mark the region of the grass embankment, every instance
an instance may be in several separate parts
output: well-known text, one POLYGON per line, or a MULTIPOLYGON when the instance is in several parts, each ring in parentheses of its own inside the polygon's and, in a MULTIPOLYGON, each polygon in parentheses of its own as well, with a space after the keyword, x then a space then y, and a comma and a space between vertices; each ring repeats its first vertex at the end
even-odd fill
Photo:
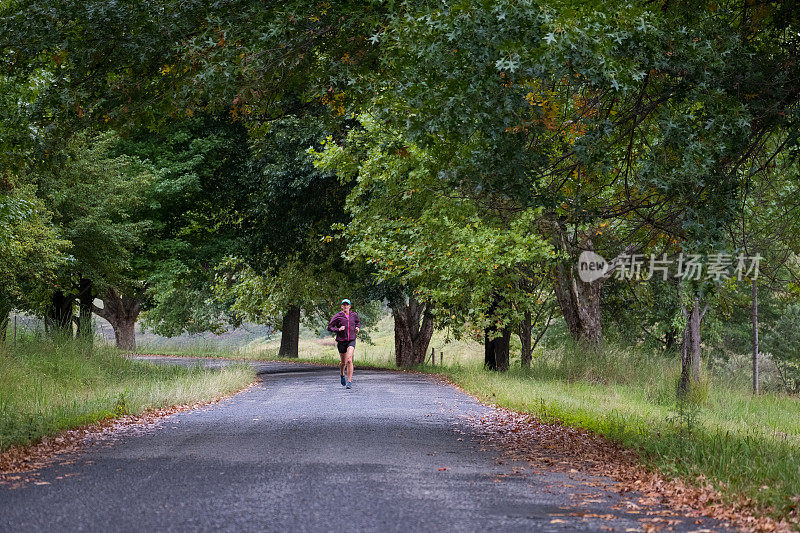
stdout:
POLYGON ((584 428, 638 451, 645 463, 668 475, 696 481, 700 475, 709 480, 722 495, 733 500, 744 498, 751 500, 755 507, 777 517, 797 518, 800 496, 800 399, 769 393, 757 398, 731 384, 704 387, 706 393, 681 409, 674 400, 675 374, 672 362, 660 357, 615 353, 614 364, 638 363, 638 367, 630 366, 627 375, 612 371, 610 365, 600 364, 593 369, 584 363, 582 373, 571 373, 569 362, 538 363, 528 372, 516 369, 506 374, 488 372, 476 367, 448 367, 442 372, 466 390, 486 401, 521 412, 530 412, 541 418, 584 428))
POLYGON ((127 414, 138 414, 148 409, 207 400, 239 390, 254 380, 253 370, 243 365, 236 365, 217 370, 156 365, 128 360, 111 347, 97 346, 90 350, 84 345, 72 342, 61 343, 38 339, 24 339, 14 347, 0 351, 0 452, 16 444, 27 444, 60 431, 127 414))

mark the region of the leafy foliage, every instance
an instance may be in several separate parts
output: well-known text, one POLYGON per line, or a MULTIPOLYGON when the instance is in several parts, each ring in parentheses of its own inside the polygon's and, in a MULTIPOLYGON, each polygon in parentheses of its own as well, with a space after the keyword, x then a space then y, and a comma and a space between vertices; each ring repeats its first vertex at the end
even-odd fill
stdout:
MULTIPOLYGON (((351 185, 341 182, 335 174, 315 168, 307 150, 319 146, 331 124, 326 123, 324 115, 312 106, 302 115, 291 115, 271 122, 253 142, 253 156, 248 168, 248 175, 234 195, 238 215, 235 252, 218 270, 216 286, 217 296, 229 306, 235 316, 281 327, 282 316, 290 306, 298 306, 309 323, 324 321, 336 310, 339 298, 350 297, 364 312, 369 283, 365 282, 361 270, 345 263, 339 243, 334 243, 329 235, 332 224, 344 224, 349 218, 343 206, 351 185)), ((364 314, 364 323, 369 324, 374 316, 369 311, 364 314)))
POLYGON ((499 320, 502 327, 510 322, 513 308, 504 308, 498 316, 487 316, 489 303, 499 295, 514 302, 521 289, 520 281, 528 274, 518 268, 549 256, 551 252, 534 231, 535 209, 520 212, 511 221, 469 196, 449 196, 439 182, 437 161, 429 152, 414 145, 398 146, 398 139, 385 134, 372 122, 366 119, 362 123, 364 129, 351 132, 344 147, 330 141, 318 156, 317 163, 321 168, 336 169, 344 179, 355 179, 356 187, 346 203, 353 220, 346 226, 339 226, 347 243, 346 257, 351 260, 362 260, 374 268, 377 281, 412 287, 418 299, 430 302, 437 311, 439 325, 450 325, 458 334, 466 321, 480 326, 488 321, 499 320))
POLYGON ((800 332, 797 327, 800 322, 800 304, 794 303, 786 307, 770 329, 764 336, 763 351, 771 354, 778 364, 781 371, 781 376, 789 390, 796 392, 800 391, 800 332))
POLYGON ((78 275, 92 280, 98 286, 108 285, 115 286, 128 283, 133 275, 133 261, 147 227, 147 222, 133 218, 135 209, 142 204, 146 189, 154 179, 155 171, 149 164, 135 157, 111 154, 111 149, 116 141, 112 134, 96 134, 84 132, 71 139, 64 152, 37 176, 40 192, 47 200, 54 214, 53 221, 59 227, 60 233, 70 244, 68 251, 71 257, 64 274, 67 279, 78 275))
POLYGON ((25 290, 37 282, 53 282, 55 270, 65 262, 68 242, 61 239, 51 221, 51 214, 40 199, 35 196, 34 191, 30 186, 14 186, 10 183, 13 188, 0 196, 0 313, 4 313, 0 319, 5 318, 12 307, 22 306, 25 301, 25 290))
POLYGON ((243 127, 228 120, 207 116, 198 116, 175 124, 159 134, 143 131, 119 140, 116 151, 145 159, 159 170, 135 214, 136 219, 147 226, 146 245, 141 247, 133 266, 139 278, 146 282, 148 289, 148 308, 145 322, 157 332, 168 335, 221 329, 225 320, 225 309, 216 302, 211 291, 215 265, 232 250, 235 241, 234 228, 240 217, 234 210, 235 199, 248 175, 246 166, 250 153, 246 133, 243 127))

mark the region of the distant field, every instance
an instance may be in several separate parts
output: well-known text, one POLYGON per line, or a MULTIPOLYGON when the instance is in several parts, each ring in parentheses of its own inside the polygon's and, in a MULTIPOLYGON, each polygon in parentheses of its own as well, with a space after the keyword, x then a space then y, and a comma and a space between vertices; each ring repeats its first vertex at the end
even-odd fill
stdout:
MULTIPOLYGON (((277 357, 280 344, 280 331, 270 335, 261 330, 260 335, 237 331, 221 336, 206 334, 202 336, 183 336, 171 339, 152 335, 137 337, 139 353, 179 354, 217 357, 234 357, 248 359, 271 359, 277 357)), ((357 362, 382 366, 394 364, 394 323, 391 315, 387 315, 374 326, 365 332, 370 338, 358 340, 355 357, 357 362)), ((436 364, 440 365, 442 353, 445 365, 480 365, 483 361, 483 345, 469 339, 447 340, 447 332, 439 331, 434 334, 428 353, 429 358, 431 347, 436 349, 436 364)), ((320 325, 319 333, 308 327, 301 327, 298 353, 300 358, 309 360, 338 359, 334 336, 323 329, 325 325, 320 325)), ((257 331, 252 326, 246 331, 257 331)))
MULTIPOLYGON (((355 355, 357 361, 381 365, 394 362, 394 323, 391 315, 386 315, 375 327, 368 330, 369 340, 358 340, 355 355)), ((483 362, 483 346, 471 340, 446 341, 446 333, 441 331, 434 334, 430 347, 436 350, 436 363, 440 364, 440 354, 444 354, 444 364, 466 364, 483 362)), ((303 328, 300 335, 299 354, 300 358, 315 359, 332 357, 339 358, 332 333, 324 332, 324 336, 317 335, 311 330, 303 328)), ((273 356, 277 354, 280 343, 280 335, 276 334, 268 340, 256 341, 242 347, 239 352, 248 357, 273 356)))

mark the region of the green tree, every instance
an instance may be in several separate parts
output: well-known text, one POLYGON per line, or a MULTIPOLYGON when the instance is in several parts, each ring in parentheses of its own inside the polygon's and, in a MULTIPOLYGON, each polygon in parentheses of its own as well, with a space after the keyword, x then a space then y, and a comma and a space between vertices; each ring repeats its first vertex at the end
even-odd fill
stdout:
MULTIPOLYGON (((336 115, 342 115, 343 92, 335 87, 352 86, 359 73, 372 68, 375 48, 366 40, 374 31, 375 21, 392 11, 391 6, 370 2, 336 3, 320 2, 310 16, 308 3, 256 4, 235 0, 210 5, 202 2, 181 3, 173 2, 139 3, 122 10, 101 2, 45 1, 30 0, 9 3, 0 10, 0 28, 8 38, 1 44, 8 60, 0 65, 0 74, 24 75, 40 69, 54 72, 45 90, 37 97, 33 123, 48 126, 54 137, 88 123, 100 126, 105 124, 127 132, 150 126, 162 132, 170 131, 175 121, 202 112, 222 112, 248 123, 256 140, 276 117, 300 115, 308 102, 312 108, 322 104, 336 115)), ((198 302, 212 303, 208 297, 209 277, 193 275, 202 271, 189 266, 182 259, 165 264, 159 275, 149 279, 156 306, 148 313, 149 324, 162 329, 220 327, 221 309, 193 305, 198 302), (193 280, 191 291, 175 290, 175 279, 193 280)), ((237 227, 234 219, 216 227, 237 227)))
MULTIPOLYGON (((308 105, 302 115, 291 115, 271 121, 252 141, 253 155, 246 180, 242 181, 236 194, 237 238, 236 257, 223 271, 234 272, 231 282, 220 284, 221 295, 233 296, 233 308, 250 319, 256 319, 282 331, 280 356, 298 357, 299 325, 302 317, 313 324, 326 320, 342 298, 349 297, 363 311, 369 292, 369 280, 365 279, 360 269, 345 263, 340 244, 330 238, 332 224, 344 224, 350 219, 344 209, 345 199, 351 186, 339 181, 336 174, 315 169, 307 150, 319 146, 329 129, 343 127, 338 121, 326 119, 319 106, 308 105), (248 294, 254 289, 260 294, 248 294)), ((373 313, 368 310, 361 319, 366 326, 371 322, 373 313)))
POLYGON ((766 311, 770 315, 770 295, 784 296, 797 294, 797 285, 800 278, 800 266, 797 259, 800 254, 800 241, 796 238, 800 231, 800 220, 797 216, 797 211, 800 206, 800 192, 796 186, 800 173, 796 132, 788 128, 782 128, 770 136, 754 154, 741 174, 742 184, 737 202, 739 209, 728 230, 732 248, 750 256, 761 256, 759 270, 735 285, 737 292, 749 292, 748 298, 750 310, 753 389, 755 394, 759 394, 759 286, 768 290, 766 311), (748 283, 751 291, 745 291, 748 283))
POLYGON ((0 5, 1 50, 0 75, 21 75, 44 70, 51 73, 47 88, 37 96, 33 122, 68 131, 80 130, 88 122, 95 125, 108 123, 121 130, 144 125, 159 126, 202 109, 207 112, 229 112, 238 117, 251 117, 261 122, 295 112, 299 94, 302 101, 320 100, 337 109, 366 90, 357 82, 380 65, 377 55, 381 23, 403 10, 401 2, 364 1, 255 3, 242 0, 224 0, 217 2, 161 0, 112 4, 97 0, 16 0, 0 5))
MULTIPOLYGON (((486 199, 499 192, 511 198, 508 207, 542 207, 543 235, 549 235, 563 260, 554 269, 554 287, 563 315, 575 339, 594 347, 602 346, 601 307, 603 281, 585 284, 576 278, 575 259, 582 250, 639 253, 652 250, 653 243, 664 237, 687 253, 706 255, 726 248, 725 230, 735 214, 740 173, 773 132, 785 128, 797 130, 792 109, 799 95, 795 79, 797 49, 793 44, 798 15, 779 2, 756 10, 739 3, 714 3, 698 18, 697 6, 679 2, 657 9, 647 3, 619 2, 600 4, 551 3, 543 6, 494 2, 491 7, 423 7, 413 16, 394 21, 387 31, 383 52, 393 67, 392 75, 376 80, 372 113, 378 121, 449 164, 439 178, 461 193, 480 187, 486 199)), ((685 377, 699 366, 701 307, 715 291, 714 283, 686 284, 685 377)))
POLYGON ((51 220, 51 214, 40 199, 36 197, 31 186, 17 184, 9 174, 2 180, 3 190, 0 194, 0 340, 5 340, 8 316, 13 307, 29 307, 30 301, 26 296, 27 290, 38 283, 54 283, 56 269, 65 262, 67 242, 59 238, 58 233, 51 220))
POLYGON ((158 172, 133 214, 134 219, 146 225, 144 240, 132 265, 144 290, 128 301, 118 300, 118 307, 142 310, 145 326, 162 335, 173 336, 183 332, 222 331, 227 319, 225 308, 216 301, 211 287, 217 263, 227 256, 236 245, 235 227, 240 218, 233 206, 241 188, 249 179, 247 165, 250 155, 247 133, 243 126, 228 119, 199 114, 193 118, 176 121, 159 132, 138 131, 123 138, 116 144, 115 151, 148 161, 158 172))
POLYGON ((110 133, 99 134, 86 131, 73 137, 62 152, 35 174, 39 192, 53 213, 53 222, 57 225, 60 236, 68 242, 69 261, 59 269, 57 283, 48 291, 49 303, 45 312, 50 329, 71 336, 72 332, 75 296, 79 298, 78 332, 91 340, 91 316, 93 310, 111 322, 120 348, 131 349, 133 318, 114 312, 116 298, 141 291, 141 282, 132 265, 148 223, 131 217, 143 200, 144 190, 154 179, 155 171, 150 165, 136 158, 110 153, 117 137, 110 133), (97 308, 92 304, 96 295, 104 302, 104 308, 97 308))
POLYGON ((422 363, 433 326, 425 324, 426 314, 440 326, 450 326, 457 335, 463 334, 466 323, 487 334, 487 366, 504 370, 508 367, 508 340, 518 318, 511 303, 524 275, 521 265, 529 265, 551 256, 550 248, 534 231, 538 210, 519 210, 513 218, 504 217, 504 210, 487 208, 492 202, 484 195, 476 196, 441 185, 441 162, 428 151, 406 142, 402 135, 393 135, 365 117, 362 121, 363 129, 353 131, 343 145, 330 141, 317 157, 317 163, 321 168, 336 170, 342 179, 354 181, 356 186, 346 202, 353 219, 343 230, 348 259, 364 261, 375 269, 377 281, 410 289, 406 301, 392 302, 397 323, 404 323, 396 317, 408 307, 415 309, 413 322, 428 333, 417 342, 404 338, 405 332, 396 329, 396 353, 399 365, 405 366, 422 363), (428 309, 420 312, 418 302, 424 302, 428 309))

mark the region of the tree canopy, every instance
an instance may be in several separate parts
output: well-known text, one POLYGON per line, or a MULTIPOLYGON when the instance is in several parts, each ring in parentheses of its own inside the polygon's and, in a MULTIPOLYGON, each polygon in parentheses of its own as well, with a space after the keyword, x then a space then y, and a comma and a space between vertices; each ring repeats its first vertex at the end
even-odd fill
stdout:
MULTIPOLYGON (((682 345, 685 376, 699 373, 701 322, 710 304, 723 314, 729 302, 742 301, 745 282, 758 289, 753 272, 734 282, 732 259, 717 276, 669 276, 643 284, 640 267, 678 258, 708 263, 763 252, 771 295, 795 295, 798 252, 796 234, 800 13, 791 2, 498 1, 449 3, 352 1, 342 2, 126 2, 15 0, 0 7, 0 85, 6 118, 0 131, 7 205, 17 205, 18 232, 51 236, 43 250, 5 254, 8 273, 29 264, 45 273, 80 266, 80 275, 145 309, 150 326, 163 334, 218 329, 247 317, 296 332, 301 315, 312 321, 331 311, 343 288, 358 300, 386 300, 395 315, 397 363, 420 363, 434 327, 485 339, 487 367, 507 369, 510 334, 517 331, 530 359, 531 329, 545 328, 556 304, 571 339, 601 354, 607 333, 634 343, 651 338, 669 351, 682 345), (609 258, 610 271, 591 281, 581 278, 577 260, 588 252, 609 258)), ((705 324, 719 322, 714 310, 705 324)))

